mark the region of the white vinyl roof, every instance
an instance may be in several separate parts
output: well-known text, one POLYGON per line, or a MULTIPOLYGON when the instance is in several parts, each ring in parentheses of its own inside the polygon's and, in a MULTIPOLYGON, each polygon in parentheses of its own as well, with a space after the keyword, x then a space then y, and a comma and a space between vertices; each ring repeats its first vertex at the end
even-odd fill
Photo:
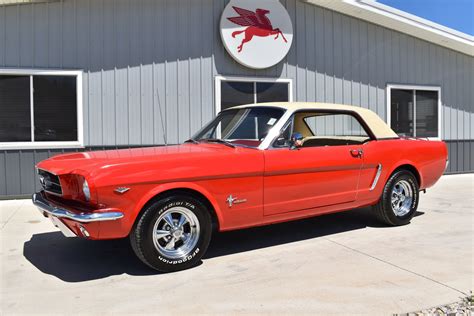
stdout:
MULTIPOLYGON (((416 37, 463 53, 474 57, 474 37, 441 25, 377 2, 373 0, 303 0, 306 2, 351 16, 416 37)), ((429 1, 426 1, 426 5, 429 5, 429 1)), ((447 1, 446 5, 449 5, 447 1)))

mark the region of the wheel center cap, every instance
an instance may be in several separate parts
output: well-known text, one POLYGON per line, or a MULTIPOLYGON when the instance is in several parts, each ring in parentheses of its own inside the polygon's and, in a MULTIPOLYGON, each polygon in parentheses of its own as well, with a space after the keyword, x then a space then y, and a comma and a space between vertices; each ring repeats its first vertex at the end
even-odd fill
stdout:
POLYGON ((178 239, 182 237, 183 235, 183 231, 180 229, 176 229, 178 230, 174 230, 172 233, 173 237, 176 239, 178 239))

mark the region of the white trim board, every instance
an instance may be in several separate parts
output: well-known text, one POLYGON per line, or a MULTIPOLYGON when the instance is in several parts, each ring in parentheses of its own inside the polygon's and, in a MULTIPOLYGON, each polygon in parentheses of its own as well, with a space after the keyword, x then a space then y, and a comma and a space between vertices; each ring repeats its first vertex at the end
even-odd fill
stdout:
MULTIPOLYGON (((441 46, 466 54, 470 56, 474 56, 474 37, 469 35, 449 28, 436 23, 408 13, 383 4, 373 0, 304 0, 305 2, 322 7, 351 16, 355 18, 379 25, 435 44, 441 46)), ((429 6, 429 1, 425 1, 424 4, 429 6)))

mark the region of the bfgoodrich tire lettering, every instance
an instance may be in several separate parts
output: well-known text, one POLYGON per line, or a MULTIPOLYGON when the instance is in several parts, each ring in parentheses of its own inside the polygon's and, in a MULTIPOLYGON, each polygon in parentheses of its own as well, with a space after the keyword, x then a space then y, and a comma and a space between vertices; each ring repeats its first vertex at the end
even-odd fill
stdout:
POLYGON ((209 212, 204 205, 198 200, 185 195, 173 195, 152 203, 146 208, 141 216, 137 221, 130 235, 131 244, 134 251, 140 260, 152 268, 162 272, 171 272, 186 269, 197 265, 208 248, 212 232, 211 218, 209 212), (191 240, 194 226, 194 233, 198 232, 195 240, 191 240), (182 213, 183 223, 181 230, 178 222, 181 218, 182 213))
POLYGON ((375 214, 380 221, 391 226, 398 226, 408 224, 411 220, 416 212, 419 200, 419 185, 415 176, 410 172, 406 170, 399 170, 390 177, 385 186, 380 200, 374 207, 375 214))

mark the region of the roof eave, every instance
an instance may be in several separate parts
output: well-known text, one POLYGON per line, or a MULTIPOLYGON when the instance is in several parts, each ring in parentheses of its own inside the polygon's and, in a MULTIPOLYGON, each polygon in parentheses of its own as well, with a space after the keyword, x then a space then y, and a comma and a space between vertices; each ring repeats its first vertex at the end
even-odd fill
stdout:
POLYGON ((474 37, 469 35, 413 15, 382 4, 372 0, 303 0, 306 2, 348 15, 404 33, 447 48, 461 52, 470 56, 474 56, 474 37))

